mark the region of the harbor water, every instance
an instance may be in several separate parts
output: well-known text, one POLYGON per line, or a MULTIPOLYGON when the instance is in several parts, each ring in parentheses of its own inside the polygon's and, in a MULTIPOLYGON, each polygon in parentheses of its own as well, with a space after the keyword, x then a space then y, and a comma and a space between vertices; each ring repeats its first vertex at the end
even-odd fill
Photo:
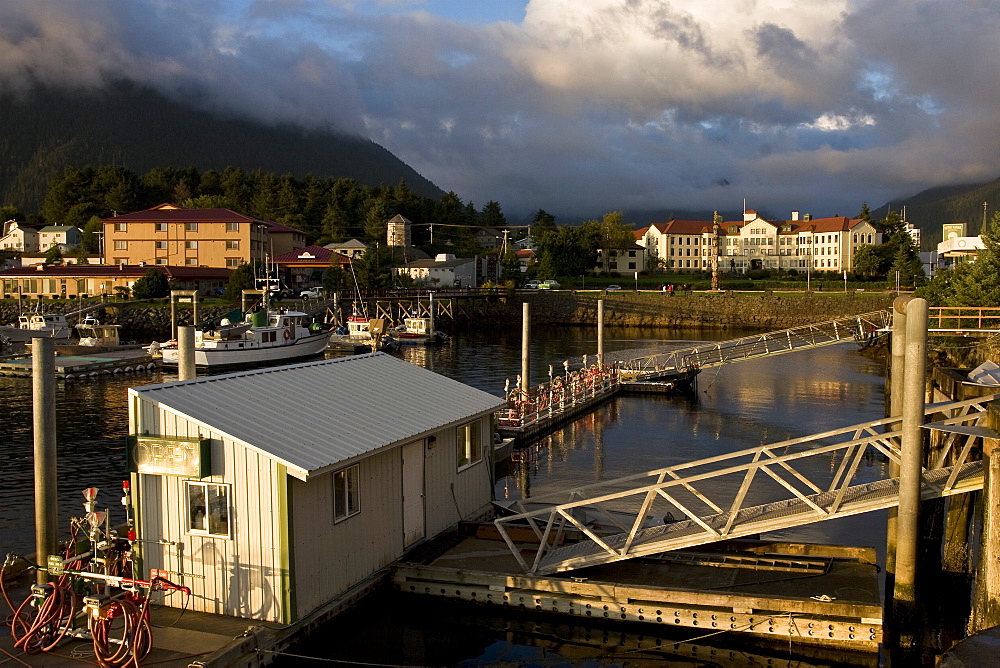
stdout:
MULTIPOLYGON (((854 345, 847 343, 704 370, 694 391, 686 396, 639 395, 617 397, 531 446, 496 479, 497 499, 514 499, 593 483, 656 468, 881 418, 884 404, 884 365, 860 355, 854 345)), ((304 645, 303 654, 344 661, 417 665, 650 665, 632 641, 598 628, 573 630, 574 638, 552 639, 570 632, 541 629, 532 620, 523 628, 477 611, 484 618, 474 623, 466 607, 394 595, 365 605, 324 629, 322 646, 304 645), (364 637, 379 628, 382 640, 369 642, 364 637)), ((121 519, 120 484, 126 476, 127 387, 175 379, 171 372, 160 371, 146 375, 116 376, 81 382, 58 382, 56 394, 60 514, 63 524, 82 511, 82 488, 100 487, 99 504, 121 519)), ((0 549, 4 553, 33 551, 33 500, 31 379, 2 377, 0 381, 0 454, 5 462, 0 491, 0 549)), ((508 379, 512 385, 520 368, 520 332, 494 330, 456 335, 445 345, 437 348, 407 347, 395 353, 403 359, 500 396, 508 379)), ((560 374, 565 359, 578 369, 582 356, 596 353, 596 332, 589 328, 535 329, 531 348, 532 384, 548 379, 549 363, 560 374)), ((881 563, 885 540, 885 513, 874 513, 788 530, 768 537, 877 548, 881 563)), ((605 334, 605 351, 659 348, 721 338, 716 332, 608 329, 605 334)), ((675 647, 677 660, 699 650, 675 647)), ((883 462, 871 461, 872 477, 880 475, 883 462)))

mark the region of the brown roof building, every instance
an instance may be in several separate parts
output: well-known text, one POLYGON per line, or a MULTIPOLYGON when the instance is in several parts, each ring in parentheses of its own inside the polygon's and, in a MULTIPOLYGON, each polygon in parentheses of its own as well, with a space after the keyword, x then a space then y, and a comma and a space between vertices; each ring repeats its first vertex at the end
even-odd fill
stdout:
POLYGON ((228 209, 189 209, 169 204, 162 204, 149 210, 130 213, 103 220, 103 256, 105 264, 147 265, 233 268, 252 260, 264 261, 272 257, 305 246, 305 232, 278 223, 253 218, 228 209))

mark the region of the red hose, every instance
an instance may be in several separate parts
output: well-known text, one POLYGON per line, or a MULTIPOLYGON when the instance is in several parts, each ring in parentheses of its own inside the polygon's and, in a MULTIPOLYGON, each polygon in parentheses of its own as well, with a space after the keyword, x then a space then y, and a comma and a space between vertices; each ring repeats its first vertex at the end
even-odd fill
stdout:
POLYGON ((94 652, 99 665, 103 668, 121 668, 128 665, 139 666, 139 662, 148 655, 152 647, 150 626, 147 611, 149 598, 143 598, 140 606, 132 598, 120 598, 109 602, 106 616, 102 619, 90 618, 89 627, 92 635, 94 652), (113 630, 120 630, 120 637, 113 644, 111 637, 113 630), (112 629, 112 623, 120 618, 122 626, 118 629, 112 629))

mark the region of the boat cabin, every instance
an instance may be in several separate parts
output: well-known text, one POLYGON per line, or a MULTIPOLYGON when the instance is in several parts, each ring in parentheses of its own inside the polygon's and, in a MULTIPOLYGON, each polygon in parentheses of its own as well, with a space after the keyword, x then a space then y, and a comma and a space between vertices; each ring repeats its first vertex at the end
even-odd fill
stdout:
POLYGON ((135 509, 142 571, 163 570, 170 579, 193 589, 191 599, 167 596, 165 604, 257 620, 290 624, 371 579, 410 548, 449 529, 462 520, 482 517, 489 509, 492 493, 490 451, 493 413, 505 403, 499 398, 383 353, 377 353, 138 387, 128 390, 135 509))
POLYGON ((99 348, 106 347, 118 347, 120 343, 119 331, 121 326, 116 324, 102 324, 95 318, 88 317, 75 326, 79 339, 79 345, 89 347, 99 348))
POLYGON ((61 314, 32 314, 18 316, 18 325, 20 329, 43 330, 57 330, 69 327, 66 317, 61 314))

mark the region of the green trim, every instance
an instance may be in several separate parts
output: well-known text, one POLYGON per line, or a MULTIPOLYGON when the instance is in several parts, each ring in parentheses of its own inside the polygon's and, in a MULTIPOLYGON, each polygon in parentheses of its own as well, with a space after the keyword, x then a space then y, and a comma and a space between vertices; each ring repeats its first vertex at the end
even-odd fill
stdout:
POLYGON ((282 623, 291 624, 297 617, 295 587, 293 549, 293 531, 290 519, 292 514, 291 504, 292 500, 291 481, 288 476, 286 466, 276 463, 275 487, 277 494, 278 540, 282 597, 282 623))

